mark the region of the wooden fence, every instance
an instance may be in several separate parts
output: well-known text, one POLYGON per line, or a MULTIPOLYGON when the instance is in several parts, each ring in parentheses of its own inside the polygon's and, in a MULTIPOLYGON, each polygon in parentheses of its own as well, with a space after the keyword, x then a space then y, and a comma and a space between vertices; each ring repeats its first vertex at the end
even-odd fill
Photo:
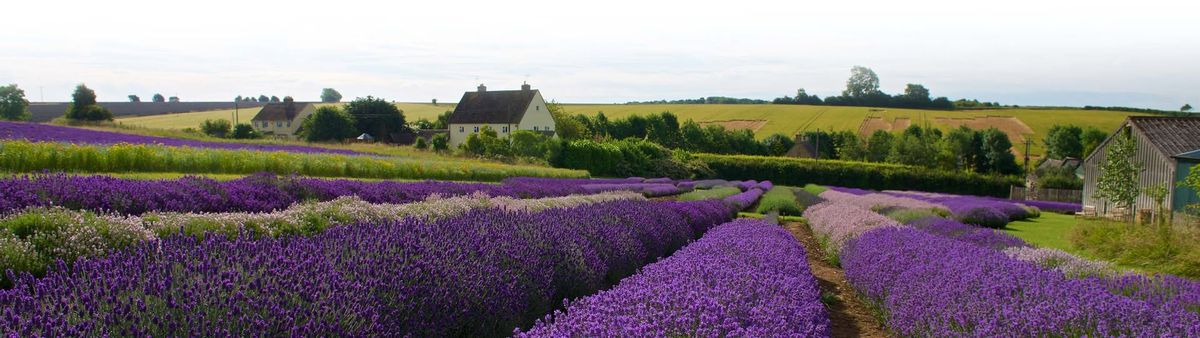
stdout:
POLYGON ((1010 191, 1010 199, 1017 200, 1031 200, 1082 203, 1082 190, 1048 189, 1042 188, 1032 189, 1016 186, 1011 186, 1010 191))

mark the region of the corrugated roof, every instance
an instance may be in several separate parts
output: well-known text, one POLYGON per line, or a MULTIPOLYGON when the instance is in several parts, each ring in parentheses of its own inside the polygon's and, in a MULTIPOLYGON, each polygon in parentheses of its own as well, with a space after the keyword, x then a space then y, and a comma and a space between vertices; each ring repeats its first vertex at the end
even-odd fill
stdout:
POLYGON ((293 121, 299 113, 307 108, 311 103, 271 103, 264 106, 255 117, 251 121, 293 121))
POLYGON ((1167 156, 1174 156, 1200 149, 1200 117, 1163 117, 1133 116, 1129 118, 1131 125, 1148 138, 1154 146, 1167 156))
POLYGON ((539 90, 509 90, 507 91, 485 91, 465 92, 449 119, 449 123, 458 124, 494 123, 499 124, 515 124, 519 123, 532 100, 537 94, 539 90))
POLYGON ((1183 159, 1187 159, 1200 160, 1200 149, 1196 149, 1196 150, 1184 153, 1174 156, 1174 157, 1183 159))

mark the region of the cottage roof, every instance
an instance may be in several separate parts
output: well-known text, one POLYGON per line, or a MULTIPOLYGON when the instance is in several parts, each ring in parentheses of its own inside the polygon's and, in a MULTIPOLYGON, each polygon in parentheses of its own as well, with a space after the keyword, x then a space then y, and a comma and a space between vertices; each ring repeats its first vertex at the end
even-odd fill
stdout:
POLYGON ((506 124, 519 124, 538 90, 509 90, 507 91, 478 91, 465 93, 449 118, 449 123, 456 124, 476 124, 483 123, 506 124))
POLYGON ((298 116, 300 112, 306 109, 312 103, 271 103, 262 107, 262 109, 252 119, 252 121, 292 121, 298 116))
POLYGON ((1174 156, 1200 149, 1200 117, 1165 117, 1133 116, 1129 118, 1130 124, 1149 140, 1159 150, 1166 156, 1174 156))

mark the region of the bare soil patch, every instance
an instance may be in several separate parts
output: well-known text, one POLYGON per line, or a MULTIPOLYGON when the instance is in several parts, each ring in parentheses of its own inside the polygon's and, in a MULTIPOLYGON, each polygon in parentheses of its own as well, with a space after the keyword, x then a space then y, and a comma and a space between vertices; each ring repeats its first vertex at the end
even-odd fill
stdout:
POLYGON ((865 138, 868 137, 875 132, 880 130, 889 132, 893 132, 903 130, 911 125, 911 120, 906 117, 898 117, 889 123, 884 117, 872 116, 864 118, 864 119, 859 128, 859 135, 865 138))
POLYGON ((841 268, 833 266, 821 259, 823 254, 814 235, 805 224, 797 222, 787 222, 782 225, 806 248, 808 262, 814 276, 817 280, 823 295, 828 294, 834 295, 837 301, 827 307, 830 316, 832 337, 887 337, 886 331, 867 307, 857 297, 854 290, 850 287, 841 268))
POLYGON ((767 124, 768 120, 722 120, 718 121, 709 121, 699 122, 699 124, 703 126, 714 125, 720 125, 728 130, 747 129, 756 132, 767 124))

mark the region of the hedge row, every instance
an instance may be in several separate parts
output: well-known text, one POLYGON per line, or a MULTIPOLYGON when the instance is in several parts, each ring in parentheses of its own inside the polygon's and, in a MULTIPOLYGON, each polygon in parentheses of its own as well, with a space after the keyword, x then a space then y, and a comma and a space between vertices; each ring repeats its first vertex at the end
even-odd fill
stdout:
POLYGON ((732 180, 769 180, 779 185, 802 186, 806 184, 815 184, 879 190, 908 190, 1003 197, 1007 197, 1011 186, 1024 184, 1018 177, 988 176, 975 173, 937 170, 903 165, 827 160, 734 155, 697 154, 696 158, 703 162, 721 178, 732 180))

